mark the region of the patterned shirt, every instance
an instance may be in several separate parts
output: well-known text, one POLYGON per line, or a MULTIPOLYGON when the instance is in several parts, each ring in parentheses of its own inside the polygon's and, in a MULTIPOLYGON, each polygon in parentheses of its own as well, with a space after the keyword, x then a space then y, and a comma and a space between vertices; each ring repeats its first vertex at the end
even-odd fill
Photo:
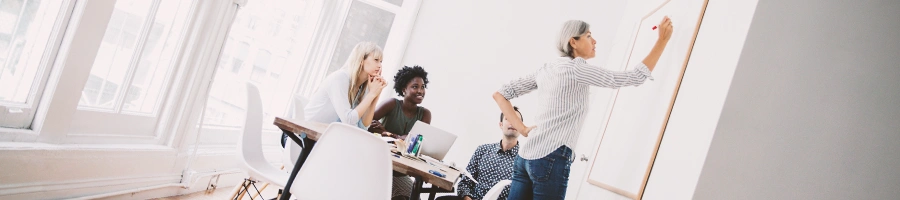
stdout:
POLYGON ((583 58, 574 58, 562 57, 545 64, 535 72, 524 77, 516 79, 501 87, 498 92, 509 100, 531 92, 537 89, 538 97, 538 104, 536 118, 536 128, 529 133, 529 140, 523 143, 519 156, 525 159, 532 160, 542 158, 563 145, 567 146, 571 149, 575 149, 578 137, 584 122, 585 115, 589 107, 590 86, 596 86, 616 89, 625 86, 636 86, 644 83, 645 79, 653 80, 647 67, 642 63, 637 64, 633 70, 622 72, 609 70, 587 64, 583 58))
MULTIPOLYGON (((469 196, 473 199, 480 199, 496 184, 502 180, 511 180, 513 173, 513 166, 519 147, 518 142, 511 150, 504 151, 499 143, 493 143, 491 144, 485 144, 478 147, 472 157, 466 169, 478 183, 476 183, 466 176, 460 181, 458 188, 458 196, 462 197, 469 196)), ((499 199, 506 199, 509 192, 509 186, 506 186, 501 194, 499 199)))

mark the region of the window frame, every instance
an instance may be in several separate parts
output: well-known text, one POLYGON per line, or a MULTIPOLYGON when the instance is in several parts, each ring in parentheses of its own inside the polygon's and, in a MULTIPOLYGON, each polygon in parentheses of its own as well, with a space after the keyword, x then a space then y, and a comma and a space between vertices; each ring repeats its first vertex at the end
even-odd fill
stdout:
MULTIPOLYGON (((152 0, 151 7, 143 22, 137 42, 124 79, 121 86, 122 88, 115 99, 113 110, 94 108, 78 105, 74 113, 67 138, 67 143, 103 143, 113 141, 124 143, 160 144, 160 138, 165 136, 161 122, 165 121, 172 116, 162 115, 173 108, 172 103, 169 99, 170 94, 178 93, 184 88, 172 87, 177 78, 175 74, 180 74, 187 67, 179 64, 180 58, 172 59, 169 70, 165 76, 157 104, 151 114, 123 111, 125 98, 136 74, 135 70, 138 68, 153 25, 162 0, 152 0)), ((179 58, 184 52, 184 48, 189 37, 188 31, 197 3, 193 2, 189 5, 186 21, 180 29, 181 33, 177 39, 174 55, 179 58)), ((109 12, 115 12, 115 1, 111 3, 113 8, 109 12)), ((109 22, 112 18, 111 14, 105 21, 109 22)), ((103 34, 97 44, 102 43, 103 34)), ((94 55, 99 51, 99 44, 94 55)), ((92 65, 87 67, 91 71, 92 65)))
MULTIPOLYGON (((315 66, 327 66, 331 60, 343 27, 351 6, 354 1, 365 3, 395 14, 394 21, 386 42, 383 48, 384 54, 383 66, 382 71, 387 71, 392 72, 398 70, 403 58, 409 38, 415 23, 422 0, 404 0, 401 7, 382 0, 345 0, 340 3, 334 11, 341 14, 340 17, 329 20, 324 20, 319 24, 337 24, 331 27, 331 32, 321 30, 317 30, 315 34, 319 37, 314 39, 325 41, 325 42, 309 47, 312 51, 307 53, 307 57, 304 68, 305 72, 315 74, 307 79, 297 80, 294 84, 293 95, 308 97, 312 95, 318 87, 318 85, 327 75, 328 67, 312 67, 315 66), (308 55, 321 55, 325 54, 328 55, 310 59, 308 55), (299 87, 307 83, 306 87, 299 87)), ((384 90, 381 97, 390 97, 392 92, 388 90, 384 90)))
POLYGON ((50 40, 45 46, 41 56, 38 68, 33 81, 29 89, 29 93, 24 103, 0 102, 0 117, 4 117, 8 119, 15 118, 12 120, 4 121, 0 121, 0 139, 14 137, 18 134, 25 134, 34 136, 36 133, 33 125, 38 109, 41 104, 42 97, 46 96, 45 91, 54 63, 59 55, 65 33, 69 25, 75 5, 75 0, 61 0, 59 10, 55 19, 48 39, 50 40))
POLYGON ((191 105, 199 105, 193 99, 205 97, 202 88, 207 86, 217 58, 229 26, 240 2, 223 2, 211 3, 199 1, 192 1, 186 11, 187 15, 184 19, 182 33, 176 45, 169 77, 170 83, 162 89, 163 95, 157 112, 158 120, 145 126, 149 130, 143 134, 131 134, 126 132, 140 128, 126 124, 93 121, 96 125, 87 125, 80 122, 86 121, 77 115, 79 98, 88 78, 108 24, 94 22, 110 20, 117 1, 91 1, 65 0, 70 6, 66 13, 65 28, 61 35, 60 44, 53 50, 58 51, 55 55, 47 76, 45 86, 41 87, 43 97, 39 104, 30 129, 0 128, 0 142, 34 142, 54 144, 82 144, 87 145, 132 144, 163 145, 172 148, 182 142, 177 138, 193 131, 187 124, 196 123, 195 118, 202 110, 193 109, 191 105), (78 131, 77 128, 99 128, 95 131, 78 131), (214 37, 222 37, 221 41, 214 37))

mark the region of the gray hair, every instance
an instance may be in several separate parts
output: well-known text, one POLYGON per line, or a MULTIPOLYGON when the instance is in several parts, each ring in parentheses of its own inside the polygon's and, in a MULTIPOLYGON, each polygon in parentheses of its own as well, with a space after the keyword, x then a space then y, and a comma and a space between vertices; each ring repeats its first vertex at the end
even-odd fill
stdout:
POLYGON ((562 57, 563 56, 574 58, 573 48, 569 43, 569 39, 573 38, 577 40, 581 38, 579 37, 589 31, 590 25, 584 21, 578 20, 570 20, 565 22, 560 32, 559 37, 557 48, 562 57))

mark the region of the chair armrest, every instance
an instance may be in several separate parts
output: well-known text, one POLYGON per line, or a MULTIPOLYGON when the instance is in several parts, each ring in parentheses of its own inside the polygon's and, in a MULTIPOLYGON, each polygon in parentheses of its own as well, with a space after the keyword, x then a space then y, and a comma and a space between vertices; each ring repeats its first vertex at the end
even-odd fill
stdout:
POLYGON ((510 180, 503 180, 501 181, 500 181, 496 184, 487 192, 483 198, 485 200, 493 200, 498 199, 501 194, 506 186, 510 185, 513 182, 510 180))

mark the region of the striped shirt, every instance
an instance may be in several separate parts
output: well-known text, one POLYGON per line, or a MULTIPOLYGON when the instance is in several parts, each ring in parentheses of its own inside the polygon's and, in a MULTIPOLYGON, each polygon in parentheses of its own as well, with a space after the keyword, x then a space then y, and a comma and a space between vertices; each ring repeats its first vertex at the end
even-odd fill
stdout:
POLYGON ((538 106, 535 124, 536 128, 530 131, 527 142, 523 142, 519 154, 522 158, 532 160, 542 158, 558 148, 564 145, 574 150, 576 146, 578 137, 584 122, 585 115, 589 107, 590 86, 596 86, 616 89, 625 86, 636 86, 642 84, 647 79, 653 80, 646 65, 641 63, 634 67, 634 70, 622 72, 609 70, 587 64, 583 58, 575 58, 561 57, 545 64, 535 72, 512 81, 502 86, 498 91, 502 95, 509 100, 531 92, 537 90, 538 96, 538 106))

